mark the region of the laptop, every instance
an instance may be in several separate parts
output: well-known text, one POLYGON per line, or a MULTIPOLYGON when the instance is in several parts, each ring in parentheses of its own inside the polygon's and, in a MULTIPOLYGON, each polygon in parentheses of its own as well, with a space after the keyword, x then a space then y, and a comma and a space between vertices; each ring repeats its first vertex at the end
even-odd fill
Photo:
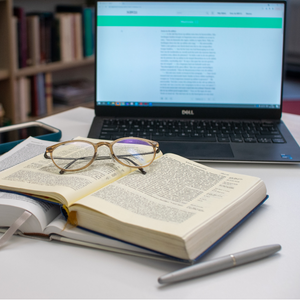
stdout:
POLYGON ((87 137, 112 140, 126 136, 135 136, 158 141, 163 153, 172 152, 196 161, 283 163, 300 163, 300 148, 284 124, 281 120, 286 8, 286 1, 155 1, 96 1, 95 64, 95 116, 87 137))

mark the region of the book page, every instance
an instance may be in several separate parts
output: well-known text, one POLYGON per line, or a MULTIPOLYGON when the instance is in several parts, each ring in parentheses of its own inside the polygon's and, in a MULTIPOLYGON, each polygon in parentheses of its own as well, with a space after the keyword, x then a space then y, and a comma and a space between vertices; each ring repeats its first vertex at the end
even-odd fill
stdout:
POLYGON ((33 215, 19 228, 20 231, 25 232, 34 232, 41 233, 49 223, 53 221, 57 216, 61 214, 59 206, 54 204, 40 201, 31 198, 27 196, 21 195, 15 193, 1 192, 0 190, 0 227, 10 227, 14 222, 21 214, 25 210, 29 212, 33 215), (36 220, 39 222, 38 227, 36 220))
MULTIPOLYGON (((124 166, 110 159, 106 160, 96 160, 87 168, 77 172, 67 172, 63 174, 59 174, 59 169, 53 164, 52 160, 46 159, 42 154, 0 173, 0 189, 10 190, 37 195, 45 197, 50 197, 49 200, 54 199, 68 206, 87 195, 96 191, 100 188, 130 173, 133 169, 124 166)), ((107 147, 103 146, 97 151, 100 157, 107 149, 107 147)), ((99 142, 99 140, 85 139, 93 142, 99 142)), ((82 140, 85 138, 77 138, 82 140)))
MULTIPOLYGON (((191 161, 172 154, 167 154, 152 163, 145 177, 135 172, 101 189, 95 193, 79 201, 70 209, 81 211, 80 205, 98 212, 105 214, 125 223, 171 234, 183 236, 203 224, 234 202, 244 197, 257 185, 262 184, 259 178, 219 171, 191 161)), ((264 184, 257 203, 264 199, 266 192, 264 184)), ((103 229, 100 225, 99 229, 101 233, 103 229)), ((108 234, 115 234, 112 230, 108 234)))
POLYGON ((55 142, 46 141, 38 139, 31 137, 30 137, 25 140, 17 145, 12 149, 8 152, 0 156, 0 172, 19 164, 45 152, 45 148, 51 145, 55 144, 55 142))

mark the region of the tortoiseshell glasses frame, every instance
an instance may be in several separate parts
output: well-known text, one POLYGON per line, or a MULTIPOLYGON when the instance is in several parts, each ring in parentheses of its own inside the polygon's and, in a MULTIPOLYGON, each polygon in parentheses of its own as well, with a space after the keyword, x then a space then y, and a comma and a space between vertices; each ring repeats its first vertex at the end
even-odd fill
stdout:
POLYGON ((139 169, 144 175, 146 173, 143 168, 147 167, 154 161, 156 154, 160 152, 159 143, 151 140, 134 137, 124 137, 111 142, 106 142, 106 141, 95 143, 85 140, 72 140, 63 142, 47 147, 44 156, 47 159, 51 159, 56 167, 60 170, 60 174, 67 172, 73 172, 82 170, 88 167, 96 160, 112 159, 124 166, 139 169), (105 146, 109 148, 110 152, 109 155, 98 155, 98 150, 100 146, 105 146))

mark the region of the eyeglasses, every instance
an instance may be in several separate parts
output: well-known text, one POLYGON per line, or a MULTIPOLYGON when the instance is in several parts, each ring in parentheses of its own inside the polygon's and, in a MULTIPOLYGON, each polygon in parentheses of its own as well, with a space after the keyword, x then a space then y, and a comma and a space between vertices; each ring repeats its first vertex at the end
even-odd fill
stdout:
POLYGON ((60 169, 60 174, 64 174, 66 172, 72 172, 84 169, 91 165, 96 160, 101 160, 112 159, 125 166, 139 169, 143 174, 147 174, 142 168, 149 166, 154 161, 156 154, 160 152, 159 145, 157 142, 141 138, 125 137, 124 138, 118 139, 112 142, 105 142, 93 143, 89 141, 81 140, 75 140, 63 142, 47 147, 44 156, 47 159, 51 159, 56 167, 60 169))

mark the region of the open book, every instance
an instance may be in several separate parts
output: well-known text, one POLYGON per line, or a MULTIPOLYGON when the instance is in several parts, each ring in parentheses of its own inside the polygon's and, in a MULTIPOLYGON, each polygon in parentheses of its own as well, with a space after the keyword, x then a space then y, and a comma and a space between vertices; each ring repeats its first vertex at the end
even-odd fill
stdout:
POLYGON ((191 161, 173 154, 166 154, 159 157, 146 169, 146 176, 138 171, 110 161, 96 161, 88 168, 78 172, 60 175, 57 168, 41 155, 0 173, 0 189, 30 194, 48 201, 61 204, 68 214, 76 212, 77 221, 79 226, 124 241, 185 260, 194 260, 238 223, 266 198, 266 186, 260 178, 216 170, 191 161))

